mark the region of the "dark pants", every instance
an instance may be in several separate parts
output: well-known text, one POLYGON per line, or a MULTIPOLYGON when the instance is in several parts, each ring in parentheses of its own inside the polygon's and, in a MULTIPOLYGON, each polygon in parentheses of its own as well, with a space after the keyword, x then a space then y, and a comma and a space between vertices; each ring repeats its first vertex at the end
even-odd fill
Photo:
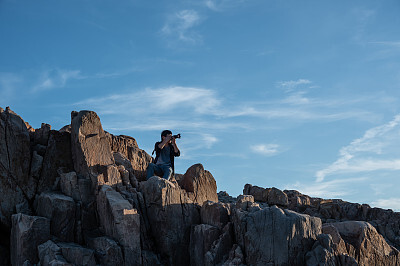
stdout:
POLYGON ((171 176, 173 171, 171 166, 167 165, 159 165, 152 163, 150 163, 147 169, 147 180, 151 177, 155 175, 159 176, 165 179, 169 180, 171 176))

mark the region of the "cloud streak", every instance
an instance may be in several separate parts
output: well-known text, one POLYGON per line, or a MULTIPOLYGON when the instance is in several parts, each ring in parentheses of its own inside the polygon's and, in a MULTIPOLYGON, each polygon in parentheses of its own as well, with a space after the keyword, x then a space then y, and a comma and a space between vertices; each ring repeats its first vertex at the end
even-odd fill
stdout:
POLYGON ((326 176, 341 173, 350 173, 367 172, 379 170, 400 170, 400 158, 396 143, 400 142, 400 136, 399 132, 400 128, 400 114, 394 117, 393 120, 385 124, 367 130, 362 137, 353 141, 347 146, 340 149, 339 154, 339 158, 329 166, 316 172, 316 179, 318 183, 324 180, 326 176))
POLYGON ((279 145, 275 144, 256 144, 258 145, 253 145, 249 148, 253 151, 252 152, 266 156, 271 156, 276 155, 279 151, 279 145))
POLYGON ((51 70, 48 70, 43 72, 40 79, 39 80, 36 85, 34 85, 31 91, 31 92, 35 93, 43 91, 52 90, 52 89, 61 88, 65 86, 69 80, 74 79, 81 79, 85 78, 81 76, 79 70, 70 70, 55 69, 51 70))

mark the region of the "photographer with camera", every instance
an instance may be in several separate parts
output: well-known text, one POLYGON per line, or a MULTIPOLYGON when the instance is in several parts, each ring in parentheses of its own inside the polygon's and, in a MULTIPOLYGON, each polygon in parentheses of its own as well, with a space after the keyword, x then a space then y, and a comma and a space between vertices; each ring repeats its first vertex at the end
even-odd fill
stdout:
POLYGON ((180 134, 173 136, 171 130, 164 130, 161 134, 161 141, 155 143, 155 147, 153 153, 156 152, 156 156, 154 162, 155 163, 150 163, 147 169, 147 181, 151 177, 155 175, 159 176, 168 180, 174 173, 174 157, 180 156, 180 152, 176 144, 176 138, 180 138, 180 134))

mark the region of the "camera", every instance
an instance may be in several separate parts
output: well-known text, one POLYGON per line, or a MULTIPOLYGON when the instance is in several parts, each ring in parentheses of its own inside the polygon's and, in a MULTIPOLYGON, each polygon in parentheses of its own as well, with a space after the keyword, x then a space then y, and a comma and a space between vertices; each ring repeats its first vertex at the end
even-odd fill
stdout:
POLYGON ((172 138, 178 139, 181 138, 181 134, 175 134, 177 135, 173 135, 172 138))

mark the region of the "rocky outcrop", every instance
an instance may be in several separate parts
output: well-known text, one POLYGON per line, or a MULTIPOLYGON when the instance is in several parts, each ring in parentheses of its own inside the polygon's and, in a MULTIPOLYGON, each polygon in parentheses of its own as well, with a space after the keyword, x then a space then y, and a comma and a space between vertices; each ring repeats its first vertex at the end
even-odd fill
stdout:
POLYGON ((276 188, 263 188, 246 184, 242 195, 235 198, 224 192, 217 193, 215 178, 200 164, 193 165, 182 175, 176 174, 174 179, 170 181, 157 177, 144 181, 144 172, 152 157, 139 148, 134 138, 126 136, 115 136, 104 131, 96 113, 89 111, 71 112, 71 124, 58 131, 52 130, 49 124, 43 124, 36 130, 9 109, 0 109, 0 264, 25 265, 243 265, 399 265, 400 225, 399 213, 338 200, 326 200, 307 196, 295 191, 282 191, 276 188))
POLYGON ((250 184, 246 184, 244 188, 243 193, 245 195, 253 195, 255 200, 260 202, 264 202, 270 205, 275 205, 284 207, 288 206, 288 198, 286 194, 282 191, 274 187, 270 188, 265 188, 265 189, 257 186, 253 186, 250 184))
POLYGON ((266 265, 270 264, 277 265, 304 265, 305 261, 305 255, 312 247, 317 237, 321 232, 322 223, 320 219, 306 215, 302 215, 288 210, 281 209, 275 206, 262 208, 257 204, 253 202, 252 198, 249 198, 246 205, 243 200, 236 208, 233 212, 233 220, 235 227, 235 235, 237 240, 245 255, 246 264, 251 265, 266 265))

